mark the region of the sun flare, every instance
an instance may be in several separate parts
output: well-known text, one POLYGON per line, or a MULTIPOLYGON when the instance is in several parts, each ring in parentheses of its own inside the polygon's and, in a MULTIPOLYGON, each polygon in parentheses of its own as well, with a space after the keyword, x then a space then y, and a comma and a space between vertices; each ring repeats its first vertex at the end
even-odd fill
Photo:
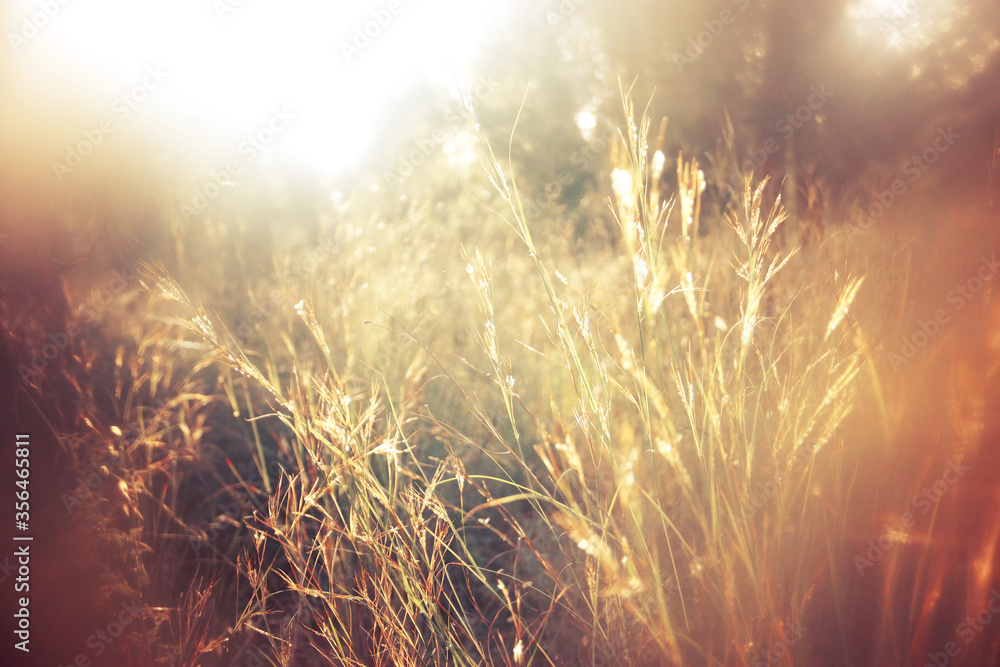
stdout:
POLYGON ((279 139, 280 153, 292 161, 330 173, 346 168, 359 157, 372 140, 380 113, 418 82, 453 83, 453 72, 463 72, 478 48, 491 18, 500 10, 501 0, 463 4, 457 0, 380 0, 349 4, 302 0, 279 4, 236 0, 199 1, 181 0, 165 5, 108 0, 63 5, 55 2, 45 11, 27 0, 8 10, 7 22, 21 77, 65 92, 64 104, 74 105, 84 96, 95 109, 134 89, 153 67, 162 73, 154 88, 144 91, 134 107, 153 118, 161 137, 172 143, 193 135, 212 135, 221 145, 264 127, 276 108, 285 108, 296 118, 279 139))
POLYGON ((854 22, 856 32, 866 38, 880 40, 885 49, 891 51, 910 51, 926 47, 952 27, 954 10, 951 0, 857 0, 848 5, 848 15, 854 22))

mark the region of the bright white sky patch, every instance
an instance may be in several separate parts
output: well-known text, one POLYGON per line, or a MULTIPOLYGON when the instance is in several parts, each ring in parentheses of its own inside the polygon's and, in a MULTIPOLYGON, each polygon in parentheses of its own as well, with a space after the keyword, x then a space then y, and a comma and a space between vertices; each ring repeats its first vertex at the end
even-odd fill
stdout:
POLYGON ((91 100, 106 99, 109 107, 116 96, 141 81, 148 66, 159 66, 167 75, 140 105, 195 136, 217 136, 220 144, 265 127, 275 107, 284 106, 297 118, 275 143, 283 154, 331 173, 351 165, 372 142, 378 113, 419 80, 449 82, 454 67, 464 71, 504 0, 388 0, 337 2, 318 0, 173 0, 166 2, 128 0, 51 1, 56 10, 50 17, 32 0, 19 0, 8 4, 4 23, 15 66, 23 77, 49 89, 65 89, 69 106, 83 90, 91 100))

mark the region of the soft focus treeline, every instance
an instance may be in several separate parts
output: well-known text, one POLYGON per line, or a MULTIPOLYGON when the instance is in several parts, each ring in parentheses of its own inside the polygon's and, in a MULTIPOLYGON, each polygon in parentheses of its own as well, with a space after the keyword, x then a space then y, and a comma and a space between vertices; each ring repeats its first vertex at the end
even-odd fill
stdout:
MULTIPOLYGON (((528 176, 552 176, 565 165, 547 164, 560 151, 531 151, 543 135, 552 146, 564 140, 571 155, 581 138, 574 116, 591 105, 598 116, 597 136, 620 116, 619 79, 628 87, 634 81, 636 99, 652 99, 648 111, 655 123, 668 116, 665 153, 699 157, 710 179, 738 182, 737 170, 788 181, 791 192, 812 181, 824 192, 824 217, 843 219, 866 201, 879 181, 891 181, 913 156, 932 146, 939 131, 951 128, 963 138, 949 154, 949 168, 934 172, 935 183, 975 193, 980 200, 989 186, 989 164, 1000 113, 1000 7, 989 1, 870 3, 841 0, 718 0, 696 3, 637 1, 625 3, 567 0, 560 3, 515 2, 508 23, 496 25, 491 49, 482 57, 482 68, 511 88, 490 99, 478 100, 479 120, 487 128, 509 131, 518 85, 526 103, 515 139, 528 176), (729 152, 728 173, 712 174, 710 157, 729 152)), ((607 181, 594 173, 603 161, 582 159, 569 166, 579 187, 607 181)), ((572 208, 582 196, 578 189, 566 188, 563 202, 572 208)), ((792 208, 808 206, 801 193, 785 202, 792 208)))
MULTIPOLYGON (((728 111, 748 147, 775 134, 775 124, 806 101, 812 86, 825 86, 835 103, 823 106, 815 119, 794 131, 794 159, 804 163, 821 162, 821 172, 835 184, 852 183, 877 165, 892 165, 923 146, 938 124, 952 124, 987 138, 968 154, 981 166, 992 145, 992 133, 1000 117, 1000 5, 986 1, 870 3, 844 0, 720 0, 711 2, 683 3, 642 1, 625 4, 594 2, 590 17, 604 34, 609 56, 622 73, 629 72, 658 89, 654 109, 670 116, 677 137, 684 137, 692 150, 703 149, 718 135, 723 111, 728 111)), ((781 174, 787 155, 779 152, 770 159, 767 170, 781 174)))

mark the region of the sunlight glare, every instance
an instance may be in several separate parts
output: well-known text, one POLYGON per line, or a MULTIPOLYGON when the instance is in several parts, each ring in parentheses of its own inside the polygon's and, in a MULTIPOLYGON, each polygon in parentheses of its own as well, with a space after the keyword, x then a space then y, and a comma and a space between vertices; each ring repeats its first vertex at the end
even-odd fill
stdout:
POLYGON ((23 0, 4 17, 15 33, 27 22, 39 17, 37 30, 15 50, 22 78, 46 82, 47 87, 88 97, 109 100, 141 81, 148 66, 159 67, 164 73, 162 86, 151 92, 139 110, 153 112, 174 140, 210 135, 220 146, 237 145, 241 137, 265 127, 275 108, 286 108, 295 119, 275 143, 284 157, 328 173, 340 172, 355 163, 374 139, 379 113, 420 82, 439 84, 450 82, 453 70, 466 68, 504 0, 468 3, 457 0, 379 0, 347 4, 305 0, 274 3, 251 0, 176 0, 168 4, 105 0, 59 5, 55 16, 41 18, 34 2, 23 0))
POLYGON ((593 138, 595 128, 597 127, 596 105, 589 104, 577 114, 577 125, 580 130, 583 137, 588 141, 593 138))
POLYGON ((848 17, 854 21, 856 32, 864 38, 879 40, 887 51, 907 51, 926 47, 940 35, 951 29, 953 22, 950 17, 954 8, 952 0, 857 0, 847 6, 848 17))

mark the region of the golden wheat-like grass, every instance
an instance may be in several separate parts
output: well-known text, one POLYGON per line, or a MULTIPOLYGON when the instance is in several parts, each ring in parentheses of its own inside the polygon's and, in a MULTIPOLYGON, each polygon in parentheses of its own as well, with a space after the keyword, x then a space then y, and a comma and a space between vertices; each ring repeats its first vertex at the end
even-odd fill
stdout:
MULTIPOLYGON (((707 181, 728 170, 721 155, 708 167, 677 155, 678 192, 661 193, 665 121, 649 154, 650 123, 624 92, 624 128, 610 158, 607 206, 620 238, 609 246, 569 249, 526 213, 511 147, 502 162, 482 134, 484 173, 505 208, 486 212, 467 203, 455 216, 477 220, 458 231, 444 227, 430 205, 412 205, 388 224, 354 211, 310 244, 269 255, 219 219, 199 231, 175 228, 178 262, 145 267, 142 312, 105 356, 114 360, 114 416, 90 403, 83 408, 94 434, 73 444, 84 467, 89 447, 109 447, 120 457, 102 501, 116 497, 122 514, 101 525, 124 558, 113 564, 148 611, 138 652, 150 664, 486 665, 753 665, 782 647, 787 664, 809 664, 833 642, 846 643, 857 608, 844 594, 877 589, 884 637, 899 632, 905 651, 884 638, 873 654, 890 661, 924 645, 944 584, 945 559, 934 560, 933 529, 896 536, 902 547, 880 563, 880 588, 856 578, 850 559, 864 539, 863 451, 849 425, 860 409, 876 427, 866 443, 891 454, 901 431, 898 387, 880 362, 879 304, 836 232, 803 250, 782 241, 786 212, 767 181, 746 176, 737 205, 715 220, 703 200, 707 181), (913 621, 895 622, 899 583, 913 581, 928 598, 907 600, 913 621), (927 539, 925 557, 914 571, 908 548, 927 539), (269 258, 269 270, 256 270, 250 256, 269 258), (791 643, 788 628, 811 628, 791 643)), ((997 531, 985 530, 976 544, 966 608, 976 609, 992 580, 997 531)), ((982 434, 982 403, 967 398, 951 405, 970 452, 982 434)), ((923 482, 914 476, 885 492, 904 498, 923 482)), ((970 385, 978 375, 959 365, 953 381, 970 385)))

